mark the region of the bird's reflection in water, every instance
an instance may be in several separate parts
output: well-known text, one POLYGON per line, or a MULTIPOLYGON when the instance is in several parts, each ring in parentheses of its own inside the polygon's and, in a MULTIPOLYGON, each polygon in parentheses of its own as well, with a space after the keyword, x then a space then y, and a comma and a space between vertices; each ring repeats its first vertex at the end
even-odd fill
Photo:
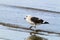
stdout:
POLYGON ((38 36, 34 35, 29 36, 26 40, 48 40, 48 39, 38 36))

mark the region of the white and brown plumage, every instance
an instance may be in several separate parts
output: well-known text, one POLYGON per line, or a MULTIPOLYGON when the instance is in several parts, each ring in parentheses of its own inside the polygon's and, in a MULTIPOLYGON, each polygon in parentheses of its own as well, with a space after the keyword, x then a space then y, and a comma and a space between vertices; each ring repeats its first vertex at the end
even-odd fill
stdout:
POLYGON ((32 25, 30 28, 35 27, 37 26, 35 25, 42 24, 50 24, 48 22, 44 22, 44 20, 42 19, 37 18, 39 17, 32 17, 31 15, 27 15, 24 19, 32 25))

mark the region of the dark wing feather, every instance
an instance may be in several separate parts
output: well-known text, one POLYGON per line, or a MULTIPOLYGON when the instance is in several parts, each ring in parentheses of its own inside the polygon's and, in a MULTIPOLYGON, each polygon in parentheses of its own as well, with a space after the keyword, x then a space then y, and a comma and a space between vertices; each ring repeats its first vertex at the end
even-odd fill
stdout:
POLYGON ((31 20, 33 22, 36 24, 39 23, 43 23, 43 20, 42 19, 38 20, 40 19, 36 17, 32 17, 31 20))

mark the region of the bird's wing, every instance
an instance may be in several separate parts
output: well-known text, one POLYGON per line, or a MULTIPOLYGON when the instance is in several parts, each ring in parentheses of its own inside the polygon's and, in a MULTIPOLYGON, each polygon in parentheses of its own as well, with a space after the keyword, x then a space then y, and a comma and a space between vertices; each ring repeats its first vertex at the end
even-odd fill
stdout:
POLYGON ((34 17, 32 17, 31 20, 32 22, 37 23, 39 19, 40 18, 34 17))

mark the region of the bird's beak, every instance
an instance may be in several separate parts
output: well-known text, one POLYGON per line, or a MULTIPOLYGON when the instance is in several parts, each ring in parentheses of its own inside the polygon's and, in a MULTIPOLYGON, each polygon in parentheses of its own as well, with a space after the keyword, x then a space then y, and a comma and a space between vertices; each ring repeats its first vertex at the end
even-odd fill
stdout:
POLYGON ((26 19, 25 17, 24 19, 26 19))

